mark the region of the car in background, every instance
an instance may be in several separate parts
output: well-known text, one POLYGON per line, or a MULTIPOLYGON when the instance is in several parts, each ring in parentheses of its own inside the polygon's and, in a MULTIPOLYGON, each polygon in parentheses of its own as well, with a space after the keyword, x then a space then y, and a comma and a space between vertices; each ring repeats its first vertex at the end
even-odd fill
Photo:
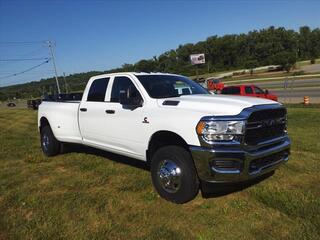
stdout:
POLYGON ((31 100, 27 100, 27 107, 33 109, 33 110, 37 110, 39 106, 40 105, 42 100, 40 99, 29 99, 31 100))
POLYGON ((224 87, 224 83, 221 82, 220 79, 210 78, 212 79, 208 78, 210 79, 206 79, 206 86, 209 91, 218 92, 220 92, 224 87))
POLYGON ((16 104, 12 102, 9 102, 7 105, 7 107, 16 107, 16 104))
POLYGON ((272 94, 270 94, 268 90, 263 90, 257 86, 255 85, 238 85, 234 86, 227 86, 222 89, 221 94, 239 95, 243 96, 247 96, 264 98, 276 101, 278 101, 278 99, 276 95, 272 94))
POLYGON ((82 98, 83 93, 79 92, 74 92, 72 93, 64 93, 56 94, 44 95, 46 96, 42 99, 45 101, 80 101, 82 98))

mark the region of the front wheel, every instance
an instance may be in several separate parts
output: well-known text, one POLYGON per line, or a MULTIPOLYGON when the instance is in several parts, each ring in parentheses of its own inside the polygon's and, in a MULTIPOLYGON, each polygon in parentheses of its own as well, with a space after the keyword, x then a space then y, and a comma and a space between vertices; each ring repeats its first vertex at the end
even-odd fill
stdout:
POLYGON ((153 184, 160 196, 169 201, 177 203, 184 203, 190 201, 195 198, 198 193, 199 189, 199 183, 198 179, 192 158, 190 154, 187 150, 182 147, 178 146, 165 146, 156 151, 151 161, 151 175, 153 184))

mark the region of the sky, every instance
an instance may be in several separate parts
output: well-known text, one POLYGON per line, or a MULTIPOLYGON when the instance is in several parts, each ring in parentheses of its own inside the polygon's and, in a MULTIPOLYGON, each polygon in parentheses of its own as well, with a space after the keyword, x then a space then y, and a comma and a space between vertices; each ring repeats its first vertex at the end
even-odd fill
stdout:
POLYGON ((50 56, 48 47, 45 41, 54 41, 54 53, 57 67, 58 75, 85 72, 95 70, 101 71, 119 67, 125 63, 134 63, 142 59, 148 59, 186 43, 195 43, 215 34, 221 36, 226 34, 243 33, 273 26, 297 30, 302 26, 307 25, 312 28, 320 27, 320 1, 314 0, 295 1, 277 0, 228 0, 223 1, 179 0, 121 0, 115 1, 99 0, 0 0, 0 87, 2 86, 34 81, 54 76, 52 61, 45 62, 50 56), (43 63, 43 65, 25 73, 10 77, 10 75, 21 72, 43 63), (30 59, 17 62, 17 59, 30 59))

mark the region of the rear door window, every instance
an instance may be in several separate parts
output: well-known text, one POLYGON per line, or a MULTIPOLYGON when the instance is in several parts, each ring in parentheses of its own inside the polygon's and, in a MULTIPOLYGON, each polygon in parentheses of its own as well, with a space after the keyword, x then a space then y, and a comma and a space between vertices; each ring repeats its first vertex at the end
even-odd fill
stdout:
POLYGON ((109 78, 100 78, 102 79, 97 79, 93 81, 90 87, 87 99, 87 101, 100 102, 104 102, 106 91, 109 82, 109 78))
POLYGON ((226 87, 228 88, 224 88, 221 93, 224 94, 231 94, 235 95, 240 94, 240 87, 226 87))
POLYGON ((253 94, 253 91, 251 86, 245 86, 245 93, 248 94, 253 94))

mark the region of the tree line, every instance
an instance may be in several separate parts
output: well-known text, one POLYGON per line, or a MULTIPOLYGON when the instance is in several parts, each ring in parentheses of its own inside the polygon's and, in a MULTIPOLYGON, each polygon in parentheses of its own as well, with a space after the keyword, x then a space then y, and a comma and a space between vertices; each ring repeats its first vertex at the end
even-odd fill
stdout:
MULTIPOLYGON (((66 77, 67 88, 72 91, 79 91, 83 90, 89 78, 97 74, 117 72, 164 72, 175 73, 190 76, 195 75, 197 70, 200 74, 207 73, 244 68, 250 69, 261 66, 270 65, 281 65, 285 70, 289 71, 293 64, 299 60, 314 60, 320 56, 320 28, 311 29, 307 26, 300 27, 298 31, 287 29, 280 27, 276 28, 272 26, 265 29, 251 31, 245 34, 229 34, 222 36, 213 36, 209 37, 204 41, 200 41, 195 44, 191 43, 180 45, 176 49, 172 49, 150 59, 143 59, 133 64, 125 63, 121 67, 102 72, 94 71, 85 73, 73 74, 66 77), (190 54, 205 53, 206 60, 206 64, 195 66, 191 65, 190 60, 190 54)), ((40 81, 0 88, 0 100, 5 100, 9 98, 27 98, 40 96, 45 92, 52 92, 56 91, 54 78, 48 78, 40 81)))

